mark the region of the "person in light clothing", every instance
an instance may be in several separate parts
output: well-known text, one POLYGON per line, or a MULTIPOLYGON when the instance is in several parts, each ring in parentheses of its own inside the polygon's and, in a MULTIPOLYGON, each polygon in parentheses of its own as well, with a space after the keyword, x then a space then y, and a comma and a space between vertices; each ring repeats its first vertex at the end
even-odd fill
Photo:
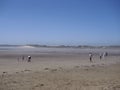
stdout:
POLYGON ((90 51, 89 56, 90 62, 94 62, 92 61, 93 55, 90 51))
POLYGON ((31 56, 28 56, 28 62, 31 62, 31 56))

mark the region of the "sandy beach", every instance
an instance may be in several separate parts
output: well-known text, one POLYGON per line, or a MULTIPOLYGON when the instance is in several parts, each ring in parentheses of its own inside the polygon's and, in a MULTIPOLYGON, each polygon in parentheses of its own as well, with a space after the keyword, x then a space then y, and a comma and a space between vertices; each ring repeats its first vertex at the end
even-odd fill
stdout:
POLYGON ((0 0, 0 90, 120 90, 120 0, 0 0))
POLYGON ((106 49, 102 48, 98 49, 90 49, 70 48, 28 48, 24 47, 26 48, 9 49, 11 50, 5 49, 1 49, 0 52, 0 90, 89 90, 120 90, 120 49, 116 49, 112 48, 106 49), (108 56, 103 59, 99 60, 99 53, 102 53, 107 51, 108 52, 108 56), (89 60, 89 52, 93 52, 93 61, 92 64, 89 60), (31 62, 27 62, 27 56, 29 55, 32 57, 31 62), (22 56, 26 57, 24 58, 26 59, 22 60, 22 56))

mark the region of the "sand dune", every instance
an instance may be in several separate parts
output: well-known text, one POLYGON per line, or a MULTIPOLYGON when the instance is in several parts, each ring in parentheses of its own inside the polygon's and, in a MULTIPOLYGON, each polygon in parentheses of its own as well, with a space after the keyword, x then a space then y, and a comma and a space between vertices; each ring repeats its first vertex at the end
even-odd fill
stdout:
POLYGON ((34 48, 36 47, 30 46, 21 46, 18 48, 34 48))

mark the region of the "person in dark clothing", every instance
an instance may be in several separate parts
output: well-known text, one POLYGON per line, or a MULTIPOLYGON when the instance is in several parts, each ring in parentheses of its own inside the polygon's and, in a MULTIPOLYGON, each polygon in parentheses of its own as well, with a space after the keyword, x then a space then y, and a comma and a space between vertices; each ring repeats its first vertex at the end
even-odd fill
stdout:
POLYGON ((93 55, 90 51, 89 56, 90 62, 94 62, 92 61, 93 55))
POLYGON ((28 62, 31 62, 31 56, 28 56, 28 62))
POLYGON ((108 56, 108 52, 107 53, 106 51, 105 56, 108 56))
POLYGON ((100 56, 100 61, 102 59, 102 55, 101 52, 99 58, 100 56))

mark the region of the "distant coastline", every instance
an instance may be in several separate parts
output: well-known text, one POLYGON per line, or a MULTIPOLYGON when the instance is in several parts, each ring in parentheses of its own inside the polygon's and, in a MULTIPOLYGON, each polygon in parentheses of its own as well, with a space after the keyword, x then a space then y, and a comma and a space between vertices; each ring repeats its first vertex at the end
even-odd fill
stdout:
POLYGON ((46 45, 33 44, 19 45, 14 45, 4 44, 0 44, 0 47, 32 47, 37 48, 41 47, 52 48, 120 48, 120 45, 116 45, 104 46, 98 46, 84 45, 73 46, 63 45, 58 45, 56 46, 52 45, 54 46, 46 45))

